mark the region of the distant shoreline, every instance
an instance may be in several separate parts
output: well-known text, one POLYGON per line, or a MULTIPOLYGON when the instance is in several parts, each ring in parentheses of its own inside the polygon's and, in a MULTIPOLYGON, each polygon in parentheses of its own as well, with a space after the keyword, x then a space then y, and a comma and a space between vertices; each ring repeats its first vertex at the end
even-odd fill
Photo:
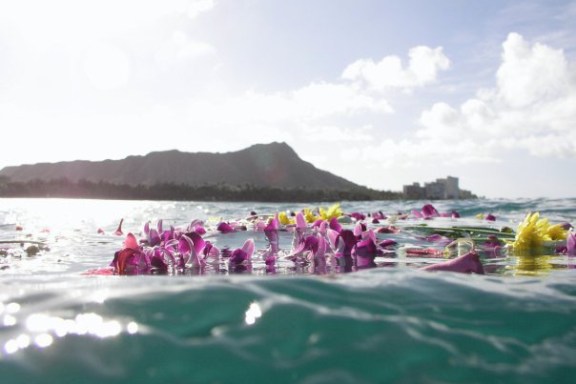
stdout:
POLYGON ((49 180, 41 180, 37 179, 26 182, 13 182, 6 180, 0 182, 0 197, 9 198, 79 198, 117 200, 195 201, 242 202, 252 201, 269 202, 307 202, 324 201, 328 202, 349 201, 400 200, 404 197, 401 192, 378 191, 363 187, 355 189, 316 189, 265 187, 249 185, 237 186, 224 184, 193 186, 181 184, 166 183, 149 185, 138 185, 116 184, 105 182, 93 182, 85 180, 74 182, 67 179, 49 180))

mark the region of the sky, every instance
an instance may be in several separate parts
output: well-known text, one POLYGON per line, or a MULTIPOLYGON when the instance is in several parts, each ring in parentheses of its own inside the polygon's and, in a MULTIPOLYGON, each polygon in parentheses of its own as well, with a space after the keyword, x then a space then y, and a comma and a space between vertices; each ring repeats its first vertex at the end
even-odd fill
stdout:
POLYGON ((405 184, 428 182, 451 175, 460 178, 460 187, 489 198, 576 197, 576 0, 517 1, 507 0, 289 0, 50 0, 0 0, 0 166, 66 161, 117 159, 171 149, 189 152, 233 152, 257 143, 287 142, 305 162, 373 189, 400 191, 405 184))

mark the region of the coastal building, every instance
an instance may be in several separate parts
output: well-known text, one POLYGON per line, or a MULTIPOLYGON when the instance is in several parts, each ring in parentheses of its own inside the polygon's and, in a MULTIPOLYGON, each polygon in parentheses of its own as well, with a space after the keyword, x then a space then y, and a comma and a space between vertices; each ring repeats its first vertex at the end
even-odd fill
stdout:
POLYGON ((405 185, 403 188, 403 198, 408 199, 428 199, 432 200, 449 199, 465 199, 476 198, 476 196, 469 191, 459 189, 459 179, 456 177, 448 176, 443 179, 439 178, 432 182, 425 183, 422 187, 417 181, 410 185, 405 185))

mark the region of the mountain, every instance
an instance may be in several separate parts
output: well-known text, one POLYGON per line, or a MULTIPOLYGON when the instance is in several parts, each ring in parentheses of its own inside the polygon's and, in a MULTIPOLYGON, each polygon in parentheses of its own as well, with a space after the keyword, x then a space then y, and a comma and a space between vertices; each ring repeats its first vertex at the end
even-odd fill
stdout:
POLYGON ((220 153, 191 153, 175 150, 150 153, 144 156, 130 156, 122 160, 87 161, 77 161, 53 163, 44 163, 6 167, 0 170, 0 177, 6 177, 12 182, 28 182, 34 180, 50 180, 67 179, 72 182, 84 180, 91 182, 102 182, 121 185, 153 185, 167 183, 193 186, 210 185, 221 185, 240 186, 251 185, 259 187, 350 190, 364 188, 343 178, 317 168, 311 164, 302 160, 291 147, 284 143, 273 142, 269 144, 258 144, 236 152, 220 153))

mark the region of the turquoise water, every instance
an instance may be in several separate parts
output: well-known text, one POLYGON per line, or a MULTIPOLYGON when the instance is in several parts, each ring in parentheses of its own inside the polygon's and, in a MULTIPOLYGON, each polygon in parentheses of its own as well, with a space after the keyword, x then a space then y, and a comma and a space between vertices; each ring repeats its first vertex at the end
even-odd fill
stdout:
MULTIPOLYGON (((113 234, 120 218, 124 218, 124 230, 138 232, 145 221, 161 219, 176 225, 185 225, 195 218, 207 220, 241 218, 251 211, 268 213, 314 205, 242 203, 204 203, 21 199, 0 199, 0 240, 23 239, 44 241, 51 248, 29 257, 18 247, 4 244, 4 256, 0 256, 0 375, 2 383, 90 383, 94 382, 173 383, 459 383, 463 382, 484 383, 572 383, 576 370, 576 262, 572 257, 550 253, 521 258, 510 254, 483 260, 487 275, 467 275, 445 272, 431 273, 416 269, 438 259, 408 258, 398 254, 376 259, 376 268, 356 272, 314 276, 283 261, 276 275, 267 274, 256 262, 251 273, 233 274, 223 266, 203 275, 117 276, 86 276, 83 272, 108 265, 123 239, 113 234)), ((457 223, 516 228, 528 211, 537 211, 552 222, 576 222, 576 199, 488 200, 433 203, 440 212, 455 210, 462 216, 457 223), (474 215, 492 213, 498 218, 494 224, 478 220, 474 215)), ((398 213, 421 208, 425 202, 343 202, 344 211, 398 213)), ((209 237, 218 245, 236 247, 251 235, 260 250, 266 243, 261 233, 248 232, 209 237)), ((415 234, 401 232, 394 236, 402 246, 420 243, 415 234)), ((281 235, 280 248, 290 248, 291 236, 281 235)))

